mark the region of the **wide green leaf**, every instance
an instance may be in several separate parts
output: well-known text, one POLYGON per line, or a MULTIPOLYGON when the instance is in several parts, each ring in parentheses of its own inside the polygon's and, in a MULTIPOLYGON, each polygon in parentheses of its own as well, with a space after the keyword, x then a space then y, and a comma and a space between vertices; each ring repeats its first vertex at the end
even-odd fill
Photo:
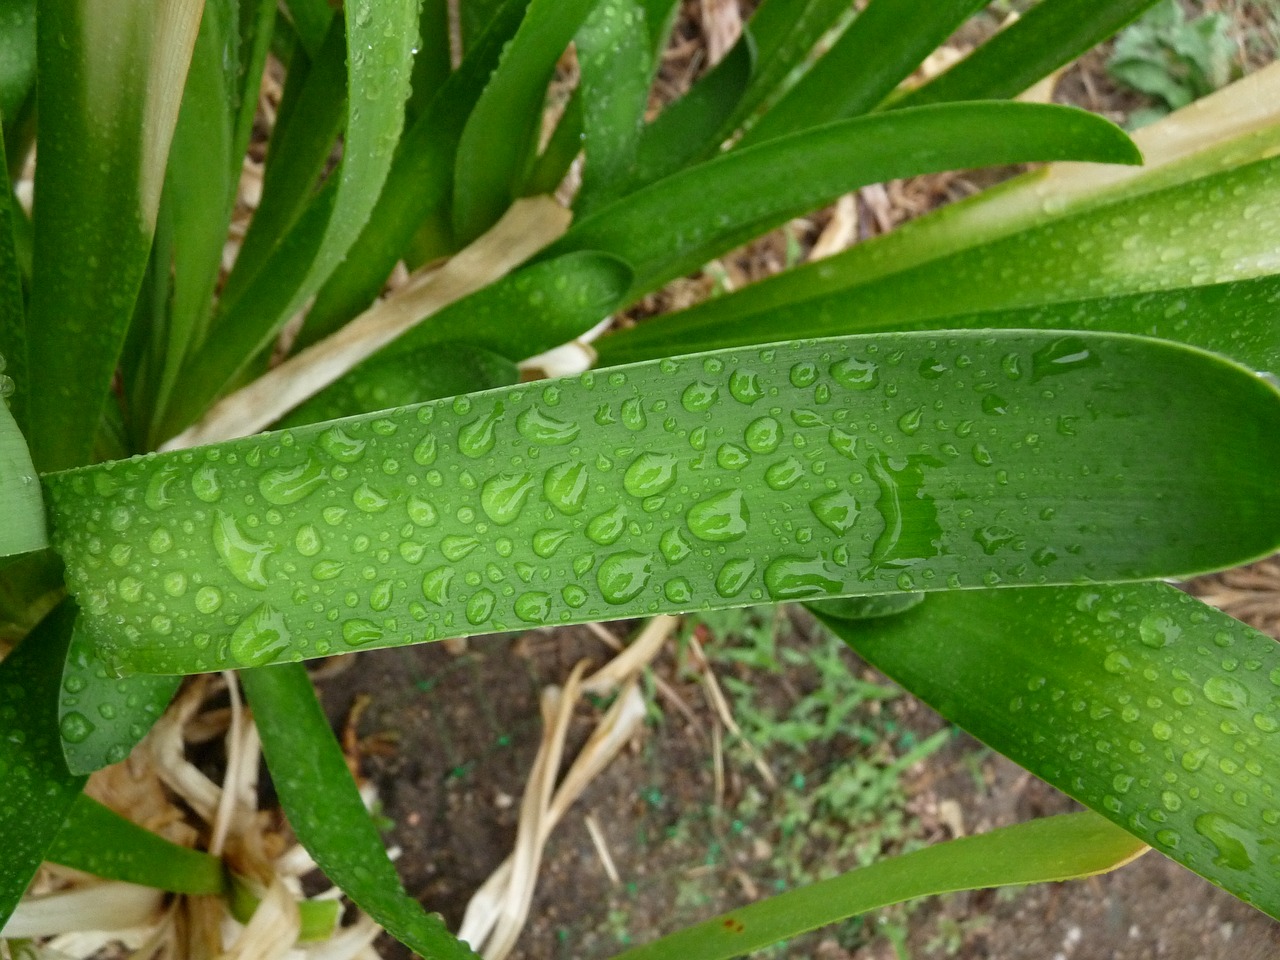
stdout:
POLYGON ((27 406, 33 459, 42 470, 87 462, 146 264, 171 136, 203 4, 196 0, 159 5, 143 0, 104 4, 79 0, 38 6, 38 161, 34 182, 39 214, 35 220, 33 279, 28 330, 28 367, 42 374, 32 378, 27 406))
POLYGON ((26 442, 4 400, 0 398, 0 558, 42 549, 48 545, 42 496, 26 442))
POLYGON ((45 477, 57 543, 90 632, 107 660, 126 672, 199 672, 520 627, 811 597, 1182 575, 1256 558, 1280 544, 1280 393, 1252 372, 1190 347, 1118 335, 1012 332, 853 337, 692 356, 501 390, 190 450, 69 471, 45 477), (180 591, 165 588, 177 572, 186 578, 180 591))
POLYGON ((159 433, 174 433, 188 425, 272 340, 280 328, 326 280, 357 239, 381 191, 393 156, 387 145, 401 134, 404 101, 408 95, 418 8, 416 0, 362 0, 344 7, 347 47, 347 107, 342 163, 277 245, 269 264, 216 322, 217 336, 210 337, 202 350, 191 355, 181 377, 185 389, 175 393, 159 433))
POLYGON ((330 880, 389 932, 427 960, 474 960, 476 954, 450 934, 439 914, 430 914, 405 893, 377 830, 366 809, 304 668, 289 664, 246 671, 240 677, 260 730, 263 749, 279 798, 295 834, 330 880))
POLYGON ((1092 813, 1079 813, 1041 819, 943 843, 879 861, 862 868, 742 907, 618 955, 614 960, 728 960, 836 921, 910 899, 958 891, 1074 879, 1105 873, 1132 861, 1146 850, 1145 844, 1092 813))
POLYGON ((734 152, 654 183, 580 221, 545 253, 549 256, 576 250, 601 250, 622 257, 637 273, 630 295, 633 299, 673 278, 699 268, 710 258, 862 185, 903 176, 957 168, 1063 158, 1133 164, 1140 160, 1132 144, 1117 128, 1098 117, 1072 108, 1002 103, 939 106, 843 121, 734 152))
POLYGON ((58 607, 0 663, 0 744, 0 769, 3 773, 5 803, 0 806, 0 847, 4 852, 4 869, 0 871, 0 928, 10 916, 64 822, 67 812, 80 792, 86 778, 68 773, 58 746, 56 706, 61 665, 77 612, 69 600, 58 607))
POLYGON ((227 891, 227 879, 222 861, 206 853, 177 845, 123 817, 82 793, 71 806, 61 829, 45 856, 47 860, 104 878, 138 884, 176 893, 195 894, 221 894, 227 891))
POLYGON ((791 89, 746 131, 740 145, 745 146, 837 120, 861 115, 873 109, 967 18, 985 5, 985 0, 934 0, 925 16, 920 15, 918 0, 872 0, 833 44, 791 89))
POLYGON ((916 106, 924 104, 1016 96, 1059 67, 1063 66, 1120 30, 1159 0, 1108 0, 1104 4, 1093 0, 1041 0, 1012 25, 1001 31, 991 40, 947 71, 898 100, 894 106, 916 106))
POLYGON ((1040 777, 1084 803, 1164 853, 1274 917, 1280 918, 1280 807, 1274 772, 1280 765, 1280 644, 1165 584, 964 592, 934 597, 900 617, 851 625, 829 619, 826 623, 862 655, 955 722, 1040 777))

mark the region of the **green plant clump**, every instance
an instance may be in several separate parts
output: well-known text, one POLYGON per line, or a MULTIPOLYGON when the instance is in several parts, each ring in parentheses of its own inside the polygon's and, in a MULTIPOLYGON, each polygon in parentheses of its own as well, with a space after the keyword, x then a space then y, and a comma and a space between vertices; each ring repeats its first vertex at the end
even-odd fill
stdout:
MULTIPOLYGON (((171 0, 0 2, 0 112, 8 178, 0 199, 0 642, 13 649, 0 665, 0 927, 34 930, 24 891, 44 859, 138 885, 223 900, 243 920, 268 901, 263 880, 215 843, 202 855, 151 837, 80 794, 89 773, 127 758, 189 674, 238 668, 291 827, 332 881, 388 931, 426 958, 475 955, 400 886, 300 663, 307 658, 509 629, 790 601, 808 601, 837 635, 940 711, 1094 810, 939 845, 751 905, 626 955, 726 958, 891 902, 952 890, 1070 878, 1112 869, 1151 846, 1280 918, 1280 654, 1274 642, 1164 582, 1250 561, 1280 546, 1280 262, 1280 73, 1262 70, 1132 139, 1086 111, 1009 99, 1136 19, 1152 0, 1043 0, 952 69, 911 90, 903 83, 983 2, 872 0, 856 15, 831 0, 765 0, 725 58, 651 120, 648 95, 678 7, 672 0, 473 0, 453 25, 446 0, 171 0), (598 339, 584 373, 520 385, 517 363, 573 341, 607 317, 749 240, 868 184, 937 171, 1044 162, 1053 164, 831 257, 598 339), (222 261, 269 55, 285 69, 257 205, 229 271, 222 261), (581 76, 548 140, 541 135, 547 87, 571 44, 581 76), (37 149, 32 211, 12 188, 37 149), (400 263, 409 280, 383 288, 400 263)), ((330 906, 302 904, 303 932, 319 937, 338 920, 330 906)))

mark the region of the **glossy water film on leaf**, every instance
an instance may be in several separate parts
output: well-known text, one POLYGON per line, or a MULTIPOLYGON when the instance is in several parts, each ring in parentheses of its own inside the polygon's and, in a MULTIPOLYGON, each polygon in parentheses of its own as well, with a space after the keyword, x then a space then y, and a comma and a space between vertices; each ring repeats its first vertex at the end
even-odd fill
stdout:
POLYGON ((976 334, 851 337, 698 355, 508 388, 190 450, 69 471, 46 478, 70 584, 86 612, 85 625, 107 659, 127 672, 196 672, 522 627, 792 599, 1170 576, 1235 563, 1272 550, 1280 536, 1274 475, 1280 468, 1280 395, 1249 372, 1200 351, 1132 337, 1021 332, 1000 337, 976 334))

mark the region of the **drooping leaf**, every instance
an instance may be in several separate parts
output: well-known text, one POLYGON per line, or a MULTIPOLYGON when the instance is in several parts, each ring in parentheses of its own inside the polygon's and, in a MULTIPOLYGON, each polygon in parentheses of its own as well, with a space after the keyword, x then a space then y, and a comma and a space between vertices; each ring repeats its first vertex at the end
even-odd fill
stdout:
POLYGON ((227 889, 227 880, 222 861, 206 853, 177 845, 121 816, 86 795, 80 794, 71 805, 62 828, 48 849, 45 859, 104 878, 138 884, 176 893, 195 894, 223 894, 227 889))
POLYGON ((826 596, 1184 575, 1261 556, 1280 543, 1280 393, 1252 372, 1191 348, 1128 336, 1043 332, 857 336, 700 355, 512 388, 164 455, 46 476, 55 536, 90 632, 108 661, 129 672, 198 672, 519 627, 826 596), (193 592, 169 604, 159 625, 151 602, 174 571, 188 573, 193 592), (144 504, 143 491, 171 475, 170 499, 156 510, 144 504), (194 607, 200 592, 217 599, 216 617, 194 607), (138 598, 119 590, 125 576, 142 582, 138 598), (108 558, 127 547, 130 557, 122 568, 108 558))
MULTIPOLYGON (((73 632, 62 673, 62 683, 58 700, 58 726, 62 750, 68 769, 77 774, 87 774, 106 766, 123 761, 159 718, 172 699, 182 677, 144 675, 114 676, 82 629, 78 626, 73 632)), ((166 596, 182 595, 188 588, 185 575, 170 577, 166 596)), ((123 585, 126 590, 136 589, 135 581, 123 585)))
POLYGON ((745 133, 740 145, 746 146, 837 120, 861 115, 873 109, 967 18, 985 5, 985 0, 935 0, 922 17, 917 0, 871 0, 832 46, 778 102, 770 107, 745 133))
POLYGON ((4 771, 5 804, 0 805, 0 849, 4 849, 4 869, 0 871, 0 928, 10 916, 65 820, 65 816, 84 784, 85 778, 67 772, 58 745, 56 706, 61 667, 77 611, 68 600, 54 610, 0 664, 0 727, 5 733, 0 739, 0 766, 4 771))
POLYGON ((637 192, 578 222, 545 256, 577 250, 602 250, 628 261, 636 273, 631 299, 697 267, 716 255, 859 186, 896 177, 946 169, 1060 158, 1126 163, 1139 159, 1131 143, 1112 124, 1073 108, 1019 104, 993 103, 940 106, 849 120, 744 149, 684 171, 637 192), (771 190, 761 193, 761 183, 771 183, 771 190), (804 169, 804 177, 793 176, 794 169, 804 169))
POLYGON ((1092 0, 1043 0, 1031 8, 1017 21, 953 67, 900 99, 893 105, 904 107, 935 103, 1017 96, 1038 81, 1114 34, 1159 0, 1113 0, 1100 4, 1092 0))
POLYGON ((497 68, 468 117, 457 148, 457 162, 454 169, 453 224, 456 241, 467 244, 494 224, 514 199, 535 152, 546 90, 558 60, 594 5, 596 0, 532 0, 519 29, 504 50, 497 68))
POLYGON ((1079 813, 1040 819, 942 843, 879 861, 859 869, 750 904, 617 955, 614 960, 728 960, 839 920, 914 898, 958 891, 1081 878, 1108 872, 1130 862, 1146 850, 1145 844, 1092 813, 1079 813))
POLYGON ((304 668, 296 663, 245 671, 240 677, 258 723, 264 752, 280 801, 296 835, 331 881, 395 937, 428 960, 474 960, 476 954, 450 934, 439 914, 430 914, 406 894, 363 802, 304 668))
POLYGON ((828 618, 827 624, 871 662, 975 736, 1169 856, 1274 917, 1280 918, 1280 803, 1273 774, 1280 764, 1280 644, 1163 583, 1001 591, 962 591, 932 598, 900 617, 849 625, 828 618))
POLYGON ((137 0, 104 4, 78 0, 38 6, 38 161, 34 185, 40 213, 35 220, 33 280, 28 331, 29 369, 59 373, 32 378, 27 405, 33 458, 40 469, 55 469, 87 462, 147 260, 169 146, 202 7, 200 0, 185 0, 163 5, 137 0))

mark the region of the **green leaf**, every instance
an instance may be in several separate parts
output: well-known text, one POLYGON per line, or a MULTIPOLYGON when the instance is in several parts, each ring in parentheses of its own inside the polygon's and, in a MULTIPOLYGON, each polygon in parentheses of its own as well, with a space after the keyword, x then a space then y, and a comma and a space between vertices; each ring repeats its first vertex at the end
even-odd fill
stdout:
POLYGON ((872 0, 830 48, 787 93, 747 130, 740 145, 746 146, 830 122, 863 114, 874 108, 967 18, 985 5, 985 0, 935 0, 923 15, 917 0, 872 0))
POLYGON ((614 960, 728 960, 830 923, 907 900, 951 892, 1089 877, 1121 867, 1145 851, 1143 844, 1097 815, 1087 812, 1040 819, 942 843, 904 854, 731 911, 616 956, 614 960))
POLYGON ((27 553, 0 561, 0 642, 11 645, 23 637, 61 601, 66 594, 61 560, 51 548, 31 553, 27 553))
POLYGON ((0 558, 43 549, 49 543, 45 525, 43 501, 35 470, 23 436, 5 402, 0 398, 0 558))
POLYGON ((1280 650, 1277 642, 1163 583, 1001 591, 965 591, 932 598, 899 618, 848 625, 829 619, 827 624, 871 662, 980 739, 1174 859, 1274 917, 1280 918, 1280 803, 1271 774, 1280 764, 1280 650))
POLYGON ((187 673, 555 623, 829 596, 1179 576, 1270 553, 1280 540, 1280 393, 1251 372, 1193 348, 1127 336, 1042 332, 856 336, 699 355, 511 388, 207 447, 60 473, 45 478, 57 544, 90 633, 108 661, 128 672, 187 673), (151 601, 174 571, 200 572, 201 589, 169 604, 159 625, 151 601), (171 476, 166 503, 150 508, 143 492, 171 476), (126 576, 141 581, 139 599, 119 589, 126 576), (207 617, 194 604, 201 592, 217 612, 207 617), (123 567, 109 558, 128 550, 123 567))
POLYGON ((82 793, 72 804, 61 829, 44 857, 49 861, 107 879, 128 882, 175 893, 219 895, 227 891, 227 880, 222 861, 208 854, 177 845, 121 816, 82 793))
POLYGON ((35 221, 33 280, 28 331, 29 369, 59 373, 32 378, 27 406, 33 459, 42 470, 71 466, 88 461, 145 266, 171 137, 202 5, 194 0, 156 6, 148 0, 124 0, 106 5, 79 0, 39 5, 38 161, 35 177, 39 213, 35 221))
POLYGON ((457 148, 457 160, 454 170, 453 221, 456 242, 465 245, 493 225, 512 202, 535 153, 547 86, 553 75, 556 64, 596 0, 532 0, 519 30, 504 50, 496 70, 468 118, 457 148))
MULTIPOLYGON (((333 936, 341 919, 343 905, 341 901, 325 899, 296 901, 299 917, 298 943, 303 943, 328 940, 333 936)), ((241 923, 248 925, 262 900, 254 894, 247 884, 233 876, 229 906, 231 914, 241 923)))
MULTIPOLYGON (((1202 301, 1186 288, 1249 279, 1275 271, 1274 251, 1280 238, 1280 158, 1256 162, 1064 216, 1044 218, 1041 224, 895 270, 890 265, 901 244, 885 243, 882 250, 833 257, 663 319, 651 329, 638 328, 601 341, 598 348, 605 363, 644 358, 674 340, 693 350, 776 339, 776 331, 815 336, 917 326, 1003 326, 997 318, 988 325, 984 313, 1033 308, 1056 326, 1069 328, 1083 305, 1115 297, 1103 315, 1089 316, 1085 325, 1183 339, 1267 368, 1280 348, 1276 326, 1266 320, 1247 337, 1222 325, 1211 311, 1217 297, 1233 298, 1227 288, 1203 294, 1204 310, 1197 319, 1179 307, 1202 301), (1161 299, 1145 300, 1135 295, 1167 290, 1168 316, 1153 315, 1161 299), (1126 321, 1129 306, 1139 309, 1126 321)), ((1245 297, 1258 287, 1241 288, 1245 297)))
POLYGON ((0 6, 0 115, 5 125, 5 133, 26 102, 35 80, 36 70, 36 0, 8 0, 0 6))
MULTIPOLYGON (((161 677, 146 675, 115 677, 78 624, 73 632, 62 674, 62 683, 58 701, 59 732, 63 754, 69 770, 74 773, 87 774, 106 766, 123 761, 164 712, 181 682, 181 677, 161 677)), ((169 578, 170 596, 181 586, 183 592, 190 588, 184 576, 169 578)), ((123 587, 130 591, 135 585, 129 582, 123 587)))
POLYGON ((574 38, 580 69, 579 96, 582 102, 582 140, 585 156, 583 179, 574 205, 580 216, 620 195, 627 187, 641 135, 654 66, 644 9, 636 0, 599 0, 574 38))
POLYGON ((282 805, 296 835, 331 881, 389 932, 427 960, 476 957, 465 944, 451 936, 439 914, 429 914, 404 891, 375 826, 369 816, 306 673, 300 665, 291 664, 242 672, 241 680, 259 726, 264 754, 282 805))
POLYGON ((285 0, 284 5, 287 9, 294 28, 307 56, 314 58, 323 45, 334 17, 334 8, 325 0, 285 0))
POLYGON ((387 144, 399 138, 409 85, 418 6, 415 0, 363 0, 344 7, 348 51, 347 110, 342 163, 278 247, 271 266, 259 272, 259 277, 216 322, 217 332, 183 369, 183 391, 176 392, 160 433, 175 433, 198 417, 203 410, 272 339, 280 328, 322 284, 346 254, 361 231, 383 187, 392 157, 387 144))
POLYGON ((1020 19, 947 71, 896 101, 893 106, 902 107, 967 100, 1015 97, 1041 79, 1111 36, 1151 7, 1158 0, 1112 0, 1101 4, 1093 0, 1043 0, 1022 15, 1020 19))
POLYGON ((438 342, 417 349, 380 354, 364 362, 313 398, 298 406, 280 422, 279 427, 297 426, 361 414, 512 384, 519 381, 519 371, 510 360, 470 343, 438 342))
POLYGON ((1070 107, 993 103, 933 107, 844 121, 741 150, 682 172, 639 191, 578 222, 544 257, 587 248, 616 254, 632 266, 637 276, 628 297, 633 299, 671 279, 699 268, 707 260, 792 218, 867 183, 938 170, 1058 158, 1125 163, 1138 162, 1135 149, 1116 127, 1097 117, 1070 107), (761 183, 771 183, 770 191, 762 194, 761 183), (804 178, 792 173, 803 167, 804 178))
MULTIPOLYGON (((26 316, 21 280, 22 274, 15 237, 15 218, 24 218, 21 210, 15 208, 13 193, 7 171, 0 170, 0 405, 9 404, 16 431, 25 423, 25 396, 28 386, 26 316)), ((0 132, 0 156, 4 156, 4 137, 0 132)), ((0 455, 0 470, 5 470, 6 458, 0 455)), ((6 428, 0 425, 0 438, 7 434, 6 428)))
POLYGON ((407 126, 423 114, 448 80, 452 71, 452 58, 450 45, 449 0, 424 0, 419 17, 419 43, 414 58, 411 83, 412 93, 406 105, 407 126))
POLYGON ((61 668, 77 610, 69 600, 58 607, 0 663, 0 726, 6 733, 0 740, 0 767, 4 772, 5 804, 0 807, 0 849, 4 849, 4 869, 0 871, 0 929, 9 918, 61 827, 68 810, 82 788, 86 778, 70 774, 64 766, 58 746, 56 704, 61 668))
POLYGON ((475 45, 422 115, 404 133, 381 194, 349 255, 320 289, 296 344, 300 349, 328 335, 372 303, 398 260, 407 255, 417 232, 419 241, 415 259, 432 259, 455 251, 449 212, 455 155, 465 123, 499 59, 502 48, 517 28, 525 5, 521 0, 507 0, 480 44, 475 45))

